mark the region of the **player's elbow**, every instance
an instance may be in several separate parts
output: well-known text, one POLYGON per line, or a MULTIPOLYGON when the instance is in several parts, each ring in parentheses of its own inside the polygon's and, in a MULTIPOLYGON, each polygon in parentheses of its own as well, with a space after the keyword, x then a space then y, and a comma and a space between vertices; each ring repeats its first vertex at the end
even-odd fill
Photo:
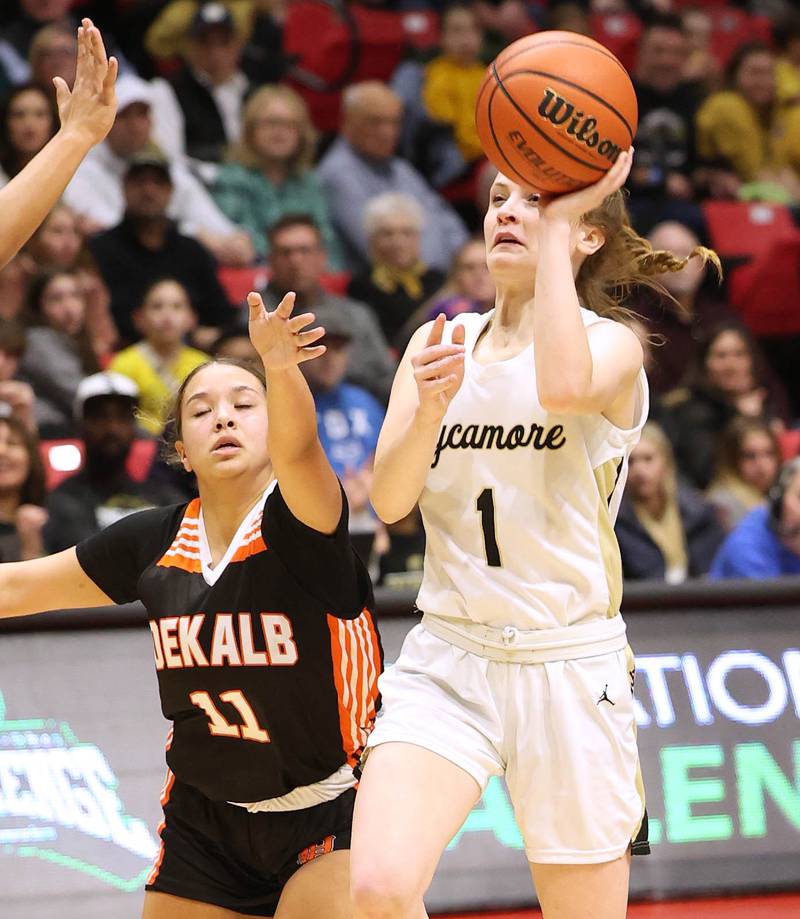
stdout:
POLYGON ((543 409, 549 413, 558 414, 576 414, 582 412, 586 399, 586 395, 579 387, 563 384, 558 386, 538 387, 538 393, 539 401, 543 409))
POLYGON ((396 523, 410 514, 414 506, 414 501, 408 506, 404 503, 376 500, 373 496, 372 503, 373 508, 381 521, 388 526, 396 523))
POLYGON ((410 514, 416 505, 417 498, 404 494, 397 488, 384 488, 374 482, 370 494, 370 501, 375 512, 379 518, 384 524, 389 525, 396 523, 410 514))

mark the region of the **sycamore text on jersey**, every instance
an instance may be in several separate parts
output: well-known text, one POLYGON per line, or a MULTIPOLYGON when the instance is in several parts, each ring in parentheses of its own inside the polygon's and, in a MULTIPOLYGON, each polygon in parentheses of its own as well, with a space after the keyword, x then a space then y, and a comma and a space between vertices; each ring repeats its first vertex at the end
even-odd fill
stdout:
POLYGON ((210 657, 206 655, 198 639, 206 617, 203 612, 194 614, 150 620, 157 670, 191 667, 254 666, 293 666, 299 659, 290 619, 282 613, 263 613, 259 616, 244 612, 235 615, 231 613, 217 613, 214 618, 210 657), (261 640, 254 641, 254 620, 261 640))
POLYGON ((488 449, 492 448, 512 450, 531 446, 537 451, 545 449, 554 450, 560 449, 566 442, 562 425, 558 424, 552 426, 548 429, 541 425, 533 423, 528 426, 514 425, 506 431, 503 425, 478 424, 442 426, 431 467, 436 469, 443 449, 488 449))

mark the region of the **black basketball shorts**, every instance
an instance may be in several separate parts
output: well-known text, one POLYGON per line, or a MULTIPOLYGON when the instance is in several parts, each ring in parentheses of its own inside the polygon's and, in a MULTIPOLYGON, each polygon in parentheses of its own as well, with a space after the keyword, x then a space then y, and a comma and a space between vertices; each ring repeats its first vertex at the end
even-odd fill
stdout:
POLYGON ((170 775, 165 790, 169 791, 164 807, 164 818, 159 828, 162 847, 146 883, 146 889, 219 906, 245 914, 270 917, 274 915, 284 886, 292 875, 304 864, 331 851, 350 848, 355 789, 351 789, 331 801, 298 811, 250 813, 244 808, 224 802, 213 802, 191 786, 182 783, 170 775))

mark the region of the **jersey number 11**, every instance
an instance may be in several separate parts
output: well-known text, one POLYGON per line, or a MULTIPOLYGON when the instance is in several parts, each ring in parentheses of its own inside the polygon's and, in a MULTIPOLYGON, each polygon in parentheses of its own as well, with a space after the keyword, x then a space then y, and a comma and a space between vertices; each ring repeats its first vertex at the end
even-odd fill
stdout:
POLYGON ((485 555, 488 566, 493 567, 502 567, 502 563, 496 535, 494 494, 492 488, 485 488, 476 499, 476 509, 480 513, 485 555))

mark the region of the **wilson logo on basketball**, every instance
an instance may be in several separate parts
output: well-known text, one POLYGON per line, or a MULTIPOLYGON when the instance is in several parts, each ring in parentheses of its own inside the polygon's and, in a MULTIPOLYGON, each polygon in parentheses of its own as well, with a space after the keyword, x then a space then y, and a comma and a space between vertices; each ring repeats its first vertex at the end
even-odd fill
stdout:
POLYGON ((563 127, 566 132, 590 149, 596 149, 598 154, 611 163, 615 162, 620 152, 620 147, 608 139, 602 139, 596 130, 597 119, 575 109, 574 105, 550 88, 546 88, 538 109, 539 115, 551 122, 556 127, 563 127))

